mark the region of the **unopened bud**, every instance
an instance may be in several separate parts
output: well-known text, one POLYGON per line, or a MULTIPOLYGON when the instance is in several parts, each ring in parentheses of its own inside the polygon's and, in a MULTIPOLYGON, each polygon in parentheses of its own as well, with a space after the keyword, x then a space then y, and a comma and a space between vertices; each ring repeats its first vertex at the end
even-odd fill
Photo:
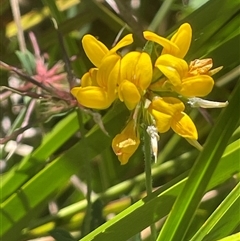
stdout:
POLYGON ((157 162, 158 146, 159 137, 157 129, 155 126, 148 126, 147 128, 147 132, 149 135, 151 139, 151 145, 152 151, 154 158, 155 163, 157 162))
POLYGON ((191 107, 197 108, 195 107, 210 108, 222 108, 227 106, 228 105, 228 101, 224 102, 219 102, 206 100, 196 97, 192 97, 194 98, 189 98, 189 99, 188 103, 192 106, 191 107))

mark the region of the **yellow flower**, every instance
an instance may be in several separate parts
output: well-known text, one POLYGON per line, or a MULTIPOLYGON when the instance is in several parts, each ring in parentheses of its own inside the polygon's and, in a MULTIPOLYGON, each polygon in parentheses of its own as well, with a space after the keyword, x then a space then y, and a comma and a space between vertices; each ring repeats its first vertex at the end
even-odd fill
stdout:
POLYGON ((167 81, 163 78, 158 81, 153 83, 150 87, 151 90, 161 91, 162 90, 171 90, 176 92, 186 97, 192 97, 196 96, 201 97, 205 96, 210 93, 213 87, 214 83, 213 79, 210 76, 220 70, 220 68, 210 71, 212 67, 212 59, 196 60, 191 62, 189 68, 187 63, 182 59, 186 54, 190 46, 191 41, 192 37, 192 31, 191 26, 187 23, 183 23, 180 27, 176 33, 172 37, 170 41, 166 39, 157 35, 157 34, 147 31, 144 32, 144 37, 148 40, 153 41, 164 47, 163 48, 162 53, 155 62, 155 66, 164 74, 167 79, 167 81))
POLYGON ((145 39, 155 42, 164 47, 163 48, 161 55, 166 54, 170 54, 177 57, 182 58, 185 56, 190 46, 191 41, 192 37, 192 31, 191 26, 187 23, 183 23, 179 28, 177 32, 172 36, 171 40, 169 40, 149 31, 145 31, 143 34, 145 39))
POLYGON ((132 156, 137 149, 140 143, 140 141, 136 132, 136 129, 134 120, 131 120, 124 129, 121 133, 115 136, 112 142, 112 147, 114 151, 122 165, 126 164, 131 156, 132 156))
POLYGON ((152 65, 150 56, 144 52, 138 52, 134 51, 127 54, 122 58, 121 63, 120 75, 118 91, 118 95, 120 100, 124 102, 129 110, 134 109, 149 86, 151 82, 152 76, 152 65))
POLYGON ((155 65, 166 77, 168 81, 163 84, 167 85, 171 89, 182 95, 186 97, 192 97, 196 96, 201 97, 205 96, 210 93, 213 87, 214 83, 213 79, 209 75, 207 71, 203 72, 195 70, 191 67, 190 72, 187 64, 184 60, 168 54, 164 54, 159 57, 156 61, 155 65))
POLYGON ((152 115, 154 118, 156 122, 156 126, 158 130, 159 133, 163 133, 168 131, 171 128, 179 135, 185 138, 194 139, 192 140, 197 140, 198 136, 198 134, 195 126, 191 119, 187 114, 183 112, 185 108, 184 104, 178 99, 177 98, 169 97, 157 97, 155 98, 154 98, 148 109, 148 110, 152 115))
POLYGON ((103 59, 110 54, 116 53, 116 51, 123 47, 124 47, 131 44, 133 41, 132 34, 129 34, 125 36, 110 50, 101 42, 98 40, 93 36, 89 34, 88 34, 84 36, 82 40, 82 44, 85 52, 90 61, 97 67, 99 67, 103 59))
POLYGON ((85 35, 82 41, 83 47, 86 54, 90 60, 97 68, 92 68, 87 73, 83 75, 81 82, 81 87, 75 87, 70 91, 76 98, 80 104, 84 106, 89 108, 100 109, 105 109, 109 107, 116 98, 116 90, 120 72, 120 62, 121 56, 115 53, 116 51, 123 47, 132 43, 133 41, 132 34, 128 34, 121 40, 110 51, 106 46, 91 35, 85 35))
POLYGON ((89 108, 100 109, 105 109, 109 107, 116 98, 116 92, 117 82, 119 77, 120 63, 120 56, 116 54, 112 54, 104 58, 104 59, 99 68, 100 69, 92 69, 84 75, 82 79, 83 81, 81 87, 75 87, 70 91, 76 98, 80 104, 84 106, 89 108))

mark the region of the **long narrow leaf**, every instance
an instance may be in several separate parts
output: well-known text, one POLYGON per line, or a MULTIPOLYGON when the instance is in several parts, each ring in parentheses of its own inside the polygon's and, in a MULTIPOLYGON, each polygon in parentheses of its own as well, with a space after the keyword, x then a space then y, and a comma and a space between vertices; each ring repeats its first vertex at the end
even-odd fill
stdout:
POLYGON ((224 237, 230 233, 238 224, 240 222, 239 217, 239 213, 235 211, 239 209, 240 194, 239 190, 240 186, 240 182, 238 184, 224 200, 215 211, 202 226, 192 238, 191 241, 199 241, 197 240, 209 241, 218 239, 224 237))
MULTIPOLYGON (((0 217, 1 222, 0 237, 5 241, 12 241, 17 240, 21 231, 32 218, 36 216, 44 204, 45 206, 47 203, 54 194, 58 188, 65 184, 74 173, 79 170, 84 171, 82 159, 86 158, 86 152, 88 151, 89 158, 93 158, 106 148, 109 146, 111 138, 108 136, 99 129, 94 129, 87 133, 85 138, 76 144, 68 151, 63 154, 37 173, 37 174, 22 186, 1 204, 0 217), (14 207, 18 207, 16 211, 14 207), (89 147, 86 149, 86 145, 89 147)), ((121 111, 119 113, 120 108, 112 114, 109 110, 106 116, 108 121, 104 122, 110 134, 116 134, 117 125, 107 125, 110 123, 118 123, 120 126, 125 120, 125 118, 121 111)), ((24 170, 18 174, 25 177, 24 170)), ((29 163, 35 159, 29 159, 29 163)), ((11 180, 11 182, 14 181, 14 175, 11 180)))
MULTIPOLYGON (((102 225, 86 236, 80 240, 83 241, 88 241, 92 240, 97 241, 108 240, 121 241, 125 241, 127 240, 151 224, 166 216, 171 209, 174 201, 186 182, 187 178, 183 178, 188 175, 186 173, 178 178, 172 181, 153 193, 153 194, 146 198, 137 202, 109 221, 102 225)), ((236 161, 235 161, 238 156, 239 151, 239 146, 240 142, 236 141, 237 142, 231 144, 226 150, 208 186, 207 191, 218 185, 226 180, 234 174, 240 170, 240 167, 236 161), (238 147, 237 149, 231 147, 237 145, 238 147)))
POLYGON ((166 240, 173 241, 178 241, 183 240, 191 221, 189 217, 193 217, 206 188, 210 180, 222 154, 227 144, 229 139, 234 131, 239 120, 239 113, 235 110, 239 104, 239 95, 240 85, 238 85, 233 93, 228 106, 222 113, 215 127, 210 134, 206 142, 204 149, 200 155, 191 172, 188 180, 183 190, 179 196, 157 240, 160 241, 166 240))
POLYGON ((224 238, 220 240, 217 241, 239 241, 240 239, 240 232, 237 233, 232 235, 224 238))
POLYGON ((79 127, 76 113, 74 112, 68 116, 58 123, 55 127, 44 139, 42 143, 34 152, 27 156, 21 161, 20 165, 13 168, 2 178, 1 189, 1 200, 4 200, 10 195, 14 192, 25 182, 44 166, 47 159, 64 143, 77 131, 79 127))

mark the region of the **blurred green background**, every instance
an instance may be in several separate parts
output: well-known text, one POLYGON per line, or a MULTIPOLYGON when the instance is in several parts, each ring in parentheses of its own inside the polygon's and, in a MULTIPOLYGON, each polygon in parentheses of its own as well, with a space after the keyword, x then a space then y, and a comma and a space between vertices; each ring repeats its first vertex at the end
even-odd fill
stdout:
MULTIPOLYGON (((147 201, 141 199, 145 194, 144 171, 144 161, 141 146, 127 165, 121 167, 110 146, 111 138, 122 130, 129 114, 125 107, 118 103, 108 110, 97 112, 102 115, 104 125, 111 137, 106 136, 95 123, 93 116, 70 106, 58 113, 44 113, 42 100, 36 100, 32 109, 33 101, 32 97, 22 96, 9 89, 1 87, 1 164, 1 240, 6 241, 38 239, 66 241, 77 240, 113 240, 110 236, 104 236, 104 232, 116 232, 114 240, 153 240, 145 228, 155 222, 158 233, 176 197, 181 192, 182 182, 196 161, 200 154, 183 139, 170 132, 160 135, 158 163, 152 165, 153 187, 160 190, 155 192, 149 199, 154 205, 149 205, 147 201), (101 229, 96 228, 119 213, 116 219, 101 229), (26 125, 30 128, 19 138, 17 130, 26 125), (91 205, 86 204, 90 194, 92 201, 91 205), (95 234, 85 236, 95 229, 95 234), (175 198, 167 199, 169 195, 175 198), (155 211, 154 206, 160 208, 155 211)), ((239 97, 234 97, 239 79, 240 47, 240 31, 239 26, 240 0, 214 0, 205 1, 195 0, 117 0, 113 1, 73 0, 12 1, 0 0, 0 61, 26 72, 26 66, 31 65, 32 61, 20 60, 16 54, 25 43, 28 50, 34 53, 29 37, 29 31, 34 32, 41 52, 50 67, 66 57, 63 49, 71 60, 71 70, 76 79, 75 84, 92 65, 86 56, 81 45, 81 38, 89 32, 110 48, 114 43, 119 33, 123 36, 128 33, 133 33, 135 41, 130 49, 141 49, 144 45, 142 31, 149 29, 166 38, 184 22, 189 22, 193 30, 193 40, 186 60, 190 61, 199 58, 213 58, 214 67, 223 66, 222 70, 214 76, 215 84, 214 89, 207 99, 217 101, 226 101, 233 97, 233 104, 229 108, 229 112, 221 115, 221 122, 231 126, 224 140, 220 138, 225 126, 216 126, 222 109, 199 110, 186 107, 187 111, 194 121, 199 132, 199 141, 203 146, 211 131, 219 132, 219 138, 213 135, 208 143, 208 163, 220 160, 219 166, 206 175, 205 184, 208 188, 198 195, 205 195, 200 203, 195 199, 196 208, 192 215, 183 209, 178 212, 182 214, 183 222, 175 226, 180 230, 187 226, 184 215, 188 215, 189 220, 193 217, 190 228, 178 239, 171 238, 167 240, 218 240, 235 233, 239 232, 239 196, 234 188, 239 180, 239 97), (203 223, 209 219, 220 203, 224 204, 213 225, 205 224, 210 230, 203 230, 203 223), (17 28, 17 20, 13 18, 13 7, 20 10, 21 25, 17 28), (55 29, 52 18, 57 21, 60 37, 55 29), (203 238, 197 234, 198 229, 207 234, 203 238), (22 44, 18 37, 22 30, 24 39, 22 44), (220 153, 219 158, 211 157, 211 153, 220 153), (225 157, 220 159, 226 146, 225 157), (61 42, 62 37, 64 41, 64 49, 61 42)), ((0 66, 0 76, 1 86, 17 88, 26 84, 26 80, 0 66)), ((59 100, 51 99, 46 107, 59 105, 59 100)), ((232 240, 240 240, 239 236, 234 236, 232 240)), ((201 184, 196 179, 196 187, 201 184)), ((194 196, 189 199, 194 203, 194 196)))

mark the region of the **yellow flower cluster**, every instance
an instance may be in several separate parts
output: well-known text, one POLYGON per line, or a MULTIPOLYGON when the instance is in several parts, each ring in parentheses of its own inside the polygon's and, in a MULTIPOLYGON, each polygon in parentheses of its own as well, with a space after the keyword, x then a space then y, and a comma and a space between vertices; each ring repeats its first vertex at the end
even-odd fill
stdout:
MULTIPOLYGON (((181 96, 187 98, 195 98, 195 103, 199 98, 207 95, 213 88, 214 82, 211 76, 221 68, 212 71, 212 59, 194 60, 189 64, 183 59, 189 49, 192 37, 192 31, 191 26, 187 23, 183 23, 170 40, 162 37, 152 32, 148 31, 142 32, 145 40, 154 42, 162 47, 162 52, 153 64, 150 56, 148 52, 132 51, 122 56, 118 53, 119 49, 131 44, 133 40, 132 34, 129 34, 124 37, 110 50, 101 42, 91 35, 85 35, 82 40, 83 47, 86 54, 95 67, 90 69, 82 78, 80 87, 74 87, 71 92, 82 106, 95 109, 106 109, 117 99, 123 102, 132 113, 137 113, 136 109, 142 104, 148 114, 148 125, 154 125, 159 133, 163 133, 171 129, 179 135, 190 140, 197 140, 198 134, 195 126, 191 119, 184 111, 185 107, 183 102, 178 98, 171 96, 181 96), (170 94, 167 97, 160 94, 166 92, 170 94), (146 106, 146 102, 150 103, 146 106)), ((135 114, 132 114, 126 126, 121 133, 116 136, 112 142, 112 147, 121 164, 125 164, 137 149, 140 143, 139 132, 139 124, 138 119, 135 114)))

